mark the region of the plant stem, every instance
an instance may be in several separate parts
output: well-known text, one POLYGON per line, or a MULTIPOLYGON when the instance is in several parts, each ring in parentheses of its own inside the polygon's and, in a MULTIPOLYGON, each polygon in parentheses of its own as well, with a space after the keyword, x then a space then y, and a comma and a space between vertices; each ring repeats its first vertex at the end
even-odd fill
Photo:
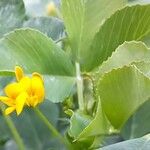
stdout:
POLYGON ((9 116, 6 116, 3 112, 4 119, 5 119, 7 124, 13 135, 19 149, 20 150, 25 150, 25 147, 23 142, 14 124, 9 116))
POLYGON ((70 149, 68 150, 71 150, 72 149, 70 144, 57 130, 50 122, 45 116, 38 108, 34 108, 34 110, 39 117, 44 123, 52 133, 54 136, 58 137, 63 144, 67 147, 70 149))
POLYGON ((76 73, 77 87, 78 101, 79 105, 79 109, 83 111, 84 111, 84 106, 83 91, 83 80, 81 76, 80 67, 80 65, 77 61, 76 64, 76 73))

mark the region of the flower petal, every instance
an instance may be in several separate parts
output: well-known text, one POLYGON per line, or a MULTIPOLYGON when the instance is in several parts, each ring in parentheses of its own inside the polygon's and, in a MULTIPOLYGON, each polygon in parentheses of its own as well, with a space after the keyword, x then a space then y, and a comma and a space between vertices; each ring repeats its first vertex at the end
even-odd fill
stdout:
POLYGON ((22 92, 16 99, 16 111, 18 116, 22 111, 26 101, 28 97, 28 94, 26 92, 22 92))
POLYGON ((17 66, 15 68, 15 73, 17 81, 19 81, 24 77, 24 73, 21 67, 17 66))
POLYGON ((37 96, 36 95, 34 96, 30 96, 27 100, 28 103, 26 104, 29 106, 35 107, 39 102, 39 100, 37 96))
POLYGON ((22 78, 19 82, 20 86, 22 87, 23 91, 27 91, 29 94, 31 90, 31 79, 28 77, 26 76, 22 78))
POLYGON ((5 109, 5 115, 9 115, 11 113, 15 110, 15 107, 9 107, 5 109))
POLYGON ((13 99, 17 99, 15 98, 21 93, 23 89, 22 88, 18 83, 14 82, 14 83, 9 84, 6 86, 4 90, 7 96, 13 99))
POLYGON ((0 101, 1 101, 5 104, 9 106, 14 106, 14 100, 10 98, 4 96, 0 96, 0 101))
POLYGON ((33 105, 33 107, 36 107, 39 102, 38 99, 35 99, 33 105))
POLYGON ((42 78, 39 74, 33 74, 31 81, 31 87, 33 95, 37 96, 39 101, 39 103, 43 101, 45 94, 44 86, 42 78))
POLYGON ((43 78, 39 73, 35 72, 33 74, 32 72, 32 77, 39 77, 40 78, 42 82, 44 82, 43 79, 43 78))

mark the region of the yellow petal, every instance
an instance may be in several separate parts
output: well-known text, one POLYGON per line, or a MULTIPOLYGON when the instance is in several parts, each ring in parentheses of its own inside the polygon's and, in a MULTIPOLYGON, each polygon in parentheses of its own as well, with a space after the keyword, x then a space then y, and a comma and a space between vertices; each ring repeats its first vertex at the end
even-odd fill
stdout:
POLYGON ((39 102, 38 99, 35 99, 33 105, 33 107, 36 107, 39 102))
POLYGON ((26 105, 30 107, 31 105, 30 106, 30 101, 28 97, 25 103, 26 105))
POLYGON ((31 81, 32 81, 31 84, 32 93, 33 95, 38 97, 39 102, 42 102, 44 98, 45 93, 44 88, 43 80, 42 80, 41 76, 37 75, 38 74, 33 74, 31 81))
POLYGON ((19 82, 20 86, 24 89, 22 90, 25 91, 30 92, 31 90, 31 79, 28 77, 26 76, 22 78, 19 82))
POLYGON ((22 92, 16 99, 16 111, 18 116, 22 111, 26 101, 28 97, 28 94, 26 92, 22 92))
POLYGON ((35 107, 39 102, 38 97, 36 96, 30 96, 27 101, 28 101, 29 106, 35 107))
POLYGON ((15 110, 15 107, 9 107, 5 109, 5 115, 9 115, 11 113, 15 110))
POLYGON ((32 72, 32 77, 39 77, 37 78, 41 79, 42 83, 43 81, 44 83, 43 78, 39 73, 35 72, 33 74, 32 72))
POLYGON ((4 96, 0 96, 0 101, 1 101, 5 104, 9 106, 13 106, 14 104, 14 100, 10 98, 4 96))
POLYGON ((24 76, 24 74, 22 68, 18 66, 16 66, 15 69, 15 73, 17 81, 20 81, 24 76))
POLYGON ((22 88, 18 83, 14 82, 15 83, 8 84, 5 88, 4 90, 7 96, 13 99, 17 99, 15 98, 24 90, 22 88))

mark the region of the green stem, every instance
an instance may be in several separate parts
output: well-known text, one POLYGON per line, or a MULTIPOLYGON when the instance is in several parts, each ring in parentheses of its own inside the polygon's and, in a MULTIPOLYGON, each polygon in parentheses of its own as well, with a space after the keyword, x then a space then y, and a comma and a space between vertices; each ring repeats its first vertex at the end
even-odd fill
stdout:
POLYGON ((63 144, 67 147, 70 149, 68 150, 71 150, 72 149, 70 144, 57 130, 50 122, 45 116, 38 108, 34 108, 34 110, 39 117, 44 123, 52 133, 54 136, 58 137, 63 144))
POLYGON ((84 111, 84 105, 83 90, 83 80, 81 76, 80 67, 80 65, 77 61, 76 64, 76 73, 77 87, 78 101, 79 105, 79 109, 83 111, 84 111))
POLYGON ((5 119, 7 124, 13 135, 19 149, 20 150, 25 150, 25 147, 23 142, 14 124, 9 116, 6 116, 3 112, 4 119, 5 119))

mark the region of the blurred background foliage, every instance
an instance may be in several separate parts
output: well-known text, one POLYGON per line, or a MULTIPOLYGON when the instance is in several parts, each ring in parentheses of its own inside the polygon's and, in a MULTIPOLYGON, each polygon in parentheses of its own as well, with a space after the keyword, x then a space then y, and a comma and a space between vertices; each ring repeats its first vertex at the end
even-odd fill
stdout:
POLYGON ((26 11, 27 15, 31 17, 44 16, 50 15, 47 13, 47 8, 49 4, 53 1, 57 7, 58 8, 60 8, 60 0, 31 0, 33 1, 29 0, 24 0, 26 11))

